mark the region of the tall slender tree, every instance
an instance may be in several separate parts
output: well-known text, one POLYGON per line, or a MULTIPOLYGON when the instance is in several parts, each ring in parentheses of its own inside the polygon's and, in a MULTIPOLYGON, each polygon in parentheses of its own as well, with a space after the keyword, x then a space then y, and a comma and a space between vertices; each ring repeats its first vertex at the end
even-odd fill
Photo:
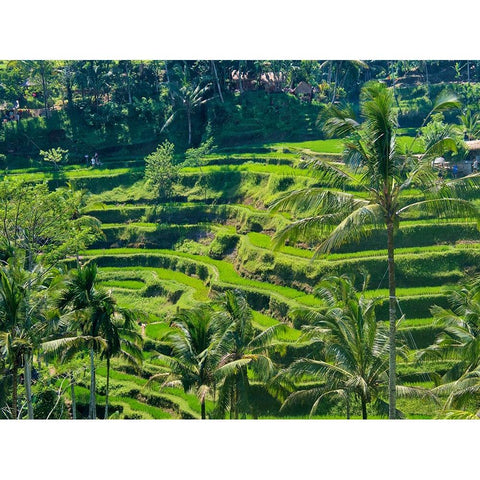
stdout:
POLYGON ((102 336, 106 342, 106 348, 103 349, 101 356, 106 359, 107 374, 106 379, 105 408, 104 418, 107 419, 109 410, 109 397, 110 375, 111 361, 112 357, 120 357, 138 369, 143 359, 143 355, 141 347, 142 343, 142 336, 138 333, 137 320, 140 315, 128 309, 119 308, 112 296, 109 294, 102 299, 104 315, 100 331, 102 336))
POLYGON ((192 141, 192 114, 197 108, 206 103, 210 99, 206 96, 210 87, 210 83, 204 84, 200 83, 196 84, 184 79, 182 85, 178 88, 172 87, 171 93, 176 101, 176 108, 170 117, 166 121, 161 130, 162 131, 172 122, 179 112, 184 111, 187 117, 188 139, 188 146, 190 146, 192 141))
POLYGON ((89 264, 73 272, 72 277, 66 282, 66 286, 59 297, 58 306, 64 314, 68 313, 69 326, 66 337, 48 344, 43 344, 45 348, 54 349, 67 348, 68 356, 82 348, 88 347, 90 362, 90 384, 89 419, 96 419, 96 402, 95 393, 96 387, 95 354, 100 353, 107 347, 106 341, 101 335, 102 324, 108 317, 110 299, 106 293, 96 288, 97 274, 97 268, 95 264, 89 264))
MULTIPOLYGON (((449 137, 436 138, 434 143, 425 145, 425 153, 418 158, 406 158, 399 154, 396 139, 397 122, 392 91, 382 83, 372 82, 363 86, 360 106, 363 122, 353 117, 351 109, 342 109, 332 106, 325 117, 325 131, 332 136, 346 136, 344 157, 345 162, 357 170, 355 174, 319 159, 307 160, 306 165, 324 186, 308 188, 289 193, 274 204, 273 210, 287 209, 308 212, 309 216, 295 221, 275 234, 275 241, 277 248, 288 239, 296 240, 299 236, 313 235, 321 239, 315 255, 327 253, 345 243, 359 240, 382 228, 387 230, 389 302, 389 338, 390 350, 389 373, 389 418, 396 419, 396 345, 397 303, 394 253, 395 249, 394 231, 399 227, 403 215, 408 211, 426 212, 438 218, 480 218, 480 212, 476 206, 463 197, 479 185, 479 176, 473 175, 451 181, 441 180, 431 166, 431 159, 447 149, 456 150, 455 140, 449 137), (418 187, 424 196, 422 200, 412 202, 406 194, 411 187, 418 187), (324 187, 354 187, 353 193, 324 187)), ((431 113, 460 106, 455 96, 441 94, 435 103, 431 113)))

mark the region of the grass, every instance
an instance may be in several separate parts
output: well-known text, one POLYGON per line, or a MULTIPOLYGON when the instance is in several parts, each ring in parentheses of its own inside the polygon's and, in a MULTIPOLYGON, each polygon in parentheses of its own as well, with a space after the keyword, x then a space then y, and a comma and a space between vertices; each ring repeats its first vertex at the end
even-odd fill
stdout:
MULTIPOLYGON (((261 330, 264 330, 272 326, 279 324, 279 322, 271 317, 268 316, 256 311, 252 311, 253 317, 253 322, 255 326, 261 330)), ((280 341, 290 342, 297 341, 301 335, 301 332, 291 327, 287 327, 286 332, 279 334, 278 339, 280 341)))
POLYGON ((330 139, 326 140, 320 140, 301 142, 288 142, 280 143, 266 144, 263 146, 278 149, 285 149, 283 148, 291 149, 310 150, 317 153, 327 153, 340 154, 343 150, 343 141, 339 139, 330 139))
POLYGON ((107 287, 112 287, 128 289, 133 290, 137 290, 141 289, 145 287, 145 283, 140 281, 132 280, 110 280, 106 281, 100 282, 100 286, 107 287))
MULTIPOLYGON (((208 293, 209 291, 204 282, 198 279, 177 271, 160 268, 137 266, 139 267, 131 268, 126 267, 119 269, 112 267, 103 267, 100 272, 130 272, 140 274, 145 274, 146 278, 172 281, 184 285, 188 286, 195 290, 195 299, 199 301, 204 301, 208 300, 208 293)), ((107 252, 114 250, 128 251, 132 249, 111 249, 107 252)), ((147 250, 137 249, 133 249, 137 252, 139 251, 144 252, 147 250)), ((89 255, 93 252, 91 251, 87 251, 89 255)), ((104 249, 99 251, 104 253, 104 249)))
POLYGON ((146 328, 145 331, 147 336, 154 339, 161 339, 169 332, 173 330, 164 322, 156 322, 154 323, 149 323, 146 328))
MULTIPOLYGON (((396 289, 396 293, 398 297, 415 296, 426 296, 439 294, 443 293, 447 290, 448 286, 421 286, 423 287, 399 288, 396 289)), ((381 297, 388 297, 389 293, 389 289, 379 289, 375 290, 367 290, 364 294, 366 298, 381 297)))

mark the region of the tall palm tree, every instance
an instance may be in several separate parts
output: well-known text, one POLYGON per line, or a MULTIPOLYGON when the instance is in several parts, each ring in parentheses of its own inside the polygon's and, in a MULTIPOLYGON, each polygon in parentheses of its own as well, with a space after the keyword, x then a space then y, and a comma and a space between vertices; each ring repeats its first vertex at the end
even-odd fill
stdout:
POLYGON ((18 400, 18 370, 20 366, 24 343, 19 338, 20 326, 25 313, 23 306, 24 293, 16 281, 4 267, 0 272, 0 280, 1 284, 0 293, 0 346, 2 355, 11 366, 12 378, 12 418, 16 419, 18 412, 17 408, 18 400))
POLYGON ((100 333, 106 342, 106 346, 101 353, 101 357, 106 359, 107 374, 106 379, 105 410, 104 418, 108 419, 109 403, 109 393, 111 357, 121 357, 133 366, 138 368, 143 359, 143 355, 141 347, 142 341, 142 336, 138 333, 137 320, 139 314, 130 310, 118 307, 112 296, 108 293, 102 300, 102 308, 104 312, 104 317, 101 324, 100 333))
POLYGON ((96 419, 96 406, 95 391, 96 387, 95 370, 95 353, 100 353, 106 346, 106 342, 101 335, 101 327, 109 312, 109 295, 96 288, 97 274, 97 266, 92 263, 79 268, 73 272, 72 277, 66 282, 66 286, 58 299, 58 306, 63 313, 68 313, 69 327, 67 331, 72 332, 80 331, 80 335, 67 333, 66 337, 49 344, 44 344, 45 348, 56 350, 62 348, 66 348, 68 358, 87 344, 90 360, 90 384, 89 419, 96 419))
POLYGON ((191 146, 192 134, 192 113, 200 106, 204 104, 210 99, 205 97, 210 88, 210 84, 202 85, 201 83, 197 84, 191 83, 184 79, 182 86, 178 88, 171 88, 172 95, 177 103, 177 108, 167 120, 163 126, 161 132, 171 123, 180 111, 185 111, 187 117, 188 137, 188 146, 191 146))
POLYGON ((18 368, 23 362, 24 372, 24 381, 28 415, 29 419, 34 419, 31 387, 32 383, 32 360, 34 350, 38 348, 46 332, 47 324, 45 317, 46 297, 48 293, 46 282, 47 276, 43 274, 41 267, 37 265, 32 272, 25 270, 22 264, 26 261, 23 256, 12 255, 0 269, 0 342, 4 355, 11 361, 12 369, 12 388, 13 398, 12 414, 15 419, 17 415, 16 409, 18 380, 18 368))
POLYGON ((96 386, 95 353, 106 359, 107 367, 107 374, 105 418, 108 418, 108 404, 111 358, 115 356, 120 356, 136 367, 142 361, 141 337, 136 330, 136 319, 139 315, 132 311, 118 307, 110 292, 100 289, 96 286, 97 278, 97 268, 95 264, 87 264, 74 272, 61 293, 57 303, 60 310, 63 314, 63 320, 60 324, 61 337, 43 343, 43 348, 50 352, 60 353, 60 357, 64 362, 77 353, 87 348, 89 352, 90 362, 90 384, 89 419, 96 419, 96 403, 95 394, 96 386))
POLYGON ((247 368, 261 381, 266 381, 273 377, 275 370, 274 365, 268 354, 268 349, 274 338, 286 328, 284 324, 277 324, 259 333, 255 331, 252 322, 252 313, 246 300, 240 292, 228 290, 218 299, 218 305, 221 310, 216 314, 215 319, 219 326, 221 332, 216 349, 221 356, 216 373, 216 378, 221 381, 217 406, 217 412, 219 416, 224 417, 226 411, 230 410, 230 418, 238 419, 240 411, 244 414, 251 408, 249 396, 250 385, 247 368))
POLYGON ((165 361, 169 368, 169 374, 154 375, 150 380, 162 378, 165 386, 174 385, 180 382, 185 392, 194 390, 201 403, 201 418, 206 420, 206 399, 215 387, 215 370, 220 359, 218 352, 215 348, 218 331, 218 327, 214 320, 212 309, 207 304, 196 308, 180 311, 172 318, 171 325, 176 330, 167 336, 166 341, 171 348, 171 354, 159 356, 165 361))
MULTIPOLYGON (((425 145, 425 153, 419 158, 406 159, 399 153, 396 141, 397 120, 392 91, 383 84, 371 81, 362 88, 360 107, 363 122, 356 120, 351 109, 342 110, 332 105, 326 116, 325 129, 330 136, 346 136, 344 157, 346 163, 355 167, 357 171, 353 174, 347 170, 318 159, 307 161, 306 165, 317 176, 320 183, 329 187, 344 187, 350 184, 360 194, 317 187, 307 188, 289 193, 272 206, 273 210, 294 209, 312 215, 293 222, 275 234, 275 243, 277 247, 289 239, 295 240, 301 235, 313 235, 322 238, 315 254, 327 253, 345 243, 359 240, 380 229, 387 229, 389 304, 389 339, 390 349, 389 372, 389 418, 394 419, 396 415, 396 312, 397 304, 394 254, 395 250, 394 235, 404 214, 408 211, 428 212, 439 218, 479 218, 479 209, 461 196, 478 185, 480 179, 475 175, 451 181, 442 181, 430 165, 430 159, 447 149, 456 150, 455 141, 447 136, 436 138, 434 143, 425 145), (409 188, 417 186, 425 197, 419 201, 411 201, 406 194, 409 188)), ((431 113, 458 106, 457 98, 442 94, 437 100, 431 113)))

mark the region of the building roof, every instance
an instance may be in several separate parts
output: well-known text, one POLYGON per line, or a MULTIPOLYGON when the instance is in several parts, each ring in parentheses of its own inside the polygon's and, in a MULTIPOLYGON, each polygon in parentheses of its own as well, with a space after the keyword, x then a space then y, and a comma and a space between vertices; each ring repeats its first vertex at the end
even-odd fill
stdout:
POLYGON ((465 143, 467 147, 468 150, 480 150, 480 140, 473 140, 471 141, 465 141, 465 143))

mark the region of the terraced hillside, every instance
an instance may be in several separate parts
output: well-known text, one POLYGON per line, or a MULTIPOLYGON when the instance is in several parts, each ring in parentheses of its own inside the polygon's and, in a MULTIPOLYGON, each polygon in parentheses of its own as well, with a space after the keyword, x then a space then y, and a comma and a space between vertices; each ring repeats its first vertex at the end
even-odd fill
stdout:
MULTIPOLYGON (((80 255, 82 262, 94 262, 98 265, 101 284, 113 292, 120 305, 146 312, 144 363, 140 372, 114 359, 110 390, 111 409, 119 418, 200 418, 199 399, 178 388, 163 388, 146 383, 150 377, 165 370, 165 365, 157 356, 166 350, 162 340, 170 329, 168 317, 179 309, 193 307, 228 289, 238 289, 244 293, 254 313, 254 325, 259 331, 279 322, 287 323, 288 328, 277 341, 274 360, 284 366, 302 354, 301 328, 304 321, 297 311, 322 306, 322 301, 313 294, 314 287, 325 274, 351 273, 361 282, 359 272, 366 270, 370 276, 367 296, 383 298, 376 315, 380 322, 388 319, 386 236, 382 230, 360 243, 348 245, 326 257, 313 260, 313 240, 272 250, 272 234, 290 220, 289 213, 270 213, 267 206, 290 190, 314 184, 318 181, 297 164, 301 156, 307 154, 340 161, 339 142, 319 141, 306 144, 273 144, 257 149, 235 149, 208 156, 203 167, 183 168, 172 200, 162 204, 144 184, 142 159, 92 168, 65 168, 60 175, 28 169, 9 172, 11 176, 20 175, 33 182, 46 180, 52 188, 68 181, 76 188, 85 188, 91 193, 84 213, 101 220, 104 236, 80 255)), ((467 274, 475 271, 480 255, 480 234, 474 224, 459 220, 439 223, 432 218, 418 216, 405 219, 398 233, 396 254, 399 307, 403 315, 399 328, 402 338, 410 348, 409 360, 398 364, 399 383, 427 386, 433 384, 432 374, 444 372, 448 365, 444 362, 430 362, 417 366, 414 360, 416 350, 433 342, 438 330, 432 323, 430 308, 434 305, 447 306, 446 290, 467 274)), ((427 402, 398 399, 399 407, 410 417, 432 417, 435 408, 427 402)), ((279 402, 264 391, 259 393, 260 417, 278 416, 279 402)), ((78 375, 76 394, 80 412, 88 405, 88 375, 78 375)), ((97 402, 102 406, 106 368, 98 369, 97 402)), ((323 415, 334 416, 339 413, 330 405, 323 415)), ((289 415, 300 416, 309 414, 306 407, 289 415)), ((420 194, 411 190, 411 199, 420 194)))

